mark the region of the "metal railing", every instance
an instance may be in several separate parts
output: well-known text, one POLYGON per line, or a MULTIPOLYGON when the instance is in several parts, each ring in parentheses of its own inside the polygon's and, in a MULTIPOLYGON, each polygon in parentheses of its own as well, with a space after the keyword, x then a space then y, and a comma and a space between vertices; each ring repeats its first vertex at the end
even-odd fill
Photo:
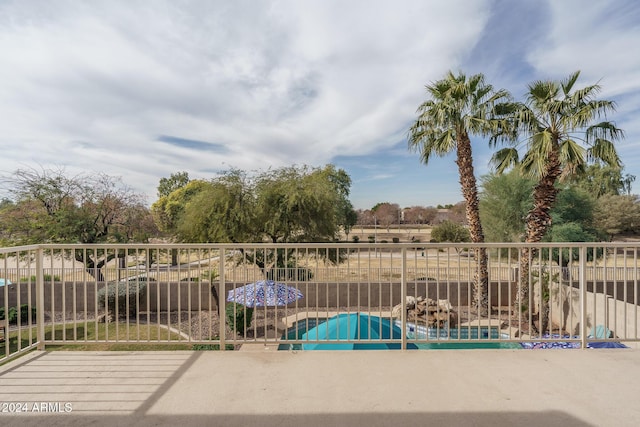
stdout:
POLYGON ((283 349, 319 347, 449 348, 475 344, 505 346, 561 342, 586 348, 592 341, 617 342, 640 342, 638 244, 575 243, 526 245, 522 244, 342 244, 296 244, 38 245, 0 249, 0 361, 38 347, 72 344, 118 344, 163 345, 229 349, 248 344, 276 345, 283 349), (235 305, 226 300, 241 293, 243 286, 268 279, 293 289, 302 298, 289 300, 286 305, 253 306, 246 296, 235 305), (488 257, 487 307, 480 306, 474 296, 478 261, 474 251, 485 250, 488 257), (318 335, 319 325, 334 317, 338 329, 363 330, 352 336, 318 335), (527 277, 520 277, 521 255, 528 248, 527 277), (526 287, 528 300, 516 303, 517 294, 526 287))

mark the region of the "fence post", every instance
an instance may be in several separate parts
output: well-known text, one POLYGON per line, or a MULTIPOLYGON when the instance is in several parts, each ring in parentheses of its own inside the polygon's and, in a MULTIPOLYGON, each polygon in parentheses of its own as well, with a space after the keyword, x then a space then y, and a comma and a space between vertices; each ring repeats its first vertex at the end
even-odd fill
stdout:
POLYGON ((587 304, 586 291, 587 293, 586 280, 586 275, 587 249, 585 245, 581 245, 579 255, 579 276, 580 298, 580 329, 581 349, 587 349, 587 316, 586 312, 587 304))
POLYGON ((218 297, 219 307, 218 305, 220 330, 219 332, 220 348, 221 352, 226 350, 226 301, 225 276, 225 264, 226 258, 225 247, 220 248, 219 265, 219 288, 218 297))
POLYGON ((401 350, 406 350, 407 348, 406 325, 407 319, 406 298, 407 300, 407 287, 406 283, 407 277, 407 254, 406 247, 402 247, 401 252, 401 327, 402 331, 401 336, 401 350))
POLYGON ((41 246, 36 251, 36 301, 37 323, 37 349, 43 351, 45 347, 44 320, 44 285, 43 262, 43 250, 41 246))

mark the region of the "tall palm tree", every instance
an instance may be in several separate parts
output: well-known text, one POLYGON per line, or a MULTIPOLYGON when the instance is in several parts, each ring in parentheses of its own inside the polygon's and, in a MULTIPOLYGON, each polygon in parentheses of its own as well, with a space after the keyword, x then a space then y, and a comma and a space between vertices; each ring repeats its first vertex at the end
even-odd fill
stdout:
MULTIPOLYGON (((454 75, 450 70, 444 78, 425 87, 430 98, 421 104, 418 109, 418 117, 409 130, 408 142, 410 150, 419 151, 422 163, 427 164, 433 155, 442 157, 455 150, 462 193, 466 203, 466 214, 471 238, 474 243, 484 243, 484 235, 479 215, 479 206, 477 186, 474 171, 470 135, 490 136, 497 132, 501 127, 499 120, 493 118, 494 106, 499 103, 508 101, 511 95, 505 90, 494 91, 493 87, 486 83, 482 73, 468 77, 461 73, 454 75)), ((476 250, 477 269, 475 275, 473 303, 480 313, 488 311, 488 274, 486 248, 476 250)))
MULTIPOLYGON (((621 163, 613 143, 623 137, 623 132, 612 122, 606 121, 607 113, 615 111, 615 102, 595 99, 602 88, 596 84, 573 90, 580 73, 578 70, 563 81, 535 81, 529 85, 525 103, 515 103, 508 106, 511 110, 513 146, 498 150, 491 159, 497 171, 502 172, 517 164, 524 175, 534 178, 537 182, 533 191, 533 206, 527 215, 525 241, 529 243, 541 242, 552 223, 550 212, 555 202, 559 190, 556 184, 570 179, 584 170, 589 161, 601 162, 615 168, 621 168, 621 163), (518 133, 524 135, 524 156, 520 160, 518 152, 521 145, 517 138, 518 133)), ((529 293, 529 267, 533 252, 526 249, 521 252, 520 269, 521 286, 515 303, 524 311, 530 306, 529 293)), ((547 305, 542 301, 540 314, 541 330, 546 329, 546 317, 547 305)))

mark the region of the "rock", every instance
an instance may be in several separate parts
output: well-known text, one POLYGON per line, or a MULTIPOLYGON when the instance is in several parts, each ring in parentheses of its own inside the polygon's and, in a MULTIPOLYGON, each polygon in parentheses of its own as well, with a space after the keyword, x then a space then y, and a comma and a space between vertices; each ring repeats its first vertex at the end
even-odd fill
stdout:
POLYGON ((412 309, 416 306, 417 300, 415 297, 411 296, 406 296, 406 308, 408 309, 412 309))
POLYGON ((453 306, 451 304, 448 299, 439 299, 437 303, 438 307, 442 310, 449 311, 453 310, 453 306))
POLYGON ((402 317, 402 306, 400 303, 392 308, 391 317, 394 318, 398 318, 398 319, 402 317))
MULTIPOLYGON (((417 299, 415 297, 411 296, 406 296, 406 307, 407 311, 411 310, 416 308, 417 299)), ((392 318, 401 318, 402 309, 402 305, 400 304, 396 304, 392 309, 392 310, 391 314, 392 318)))

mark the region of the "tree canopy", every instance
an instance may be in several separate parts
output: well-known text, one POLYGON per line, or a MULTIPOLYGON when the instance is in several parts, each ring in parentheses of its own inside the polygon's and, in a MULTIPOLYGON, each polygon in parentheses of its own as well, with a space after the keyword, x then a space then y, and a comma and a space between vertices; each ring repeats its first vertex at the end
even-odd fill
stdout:
POLYGON ((252 177, 241 171, 231 170, 209 181, 192 181, 162 197, 152 205, 152 211, 160 229, 181 241, 200 242, 261 242, 265 239, 274 243, 283 242, 315 242, 332 241, 337 238, 340 227, 348 229, 355 224, 356 217, 348 197, 351 180, 344 170, 329 165, 323 168, 287 167, 264 171, 252 177))
POLYGON ((577 71, 563 81, 545 80, 536 81, 529 84, 526 102, 505 104, 501 108, 506 118, 501 140, 509 140, 514 145, 497 151, 491 160, 499 174, 516 164, 523 174, 536 180, 533 195, 533 204, 527 216, 526 229, 526 242, 540 242, 553 221, 550 212, 555 203, 559 188, 556 184, 569 182, 577 176, 584 173, 589 162, 599 162, 618 171, 622 166, 613 142, 623 138, 623 132, 612 122, 606 120, 607 114, 615 110, 615 102, 595 98, 601 89, 599 85, 590 85, 580 89, 574 88, 581 72, 577 71), (520 135, 525 137, 524 152, 520 158, 520 135))
MULTIPOLYGON (((71 176, 62 169, 20 169, 3 179, 14 199, 12 203, 6 203, 0 211, 0 236, 3 244, 58 243, 116 243, 145 242, 158 232, 148 210, 143 203, 143 197, 124 184, 120 178, 102 174, 83 174, 71 176)), ((83 263, 90 273, 96 274, 105 263, 119 255, 115 253, 107 255, 103 250, 87 251, 77 250, 74 254, 75 259, 83 263)))
POLYGON ((640 233, 640 202, 637 196, 633 195, 620 195, 606 194, 597 199, 594 215, 594 225, 608 240, 612 240, 616 235, 625 234, 636 234, 640 233))

